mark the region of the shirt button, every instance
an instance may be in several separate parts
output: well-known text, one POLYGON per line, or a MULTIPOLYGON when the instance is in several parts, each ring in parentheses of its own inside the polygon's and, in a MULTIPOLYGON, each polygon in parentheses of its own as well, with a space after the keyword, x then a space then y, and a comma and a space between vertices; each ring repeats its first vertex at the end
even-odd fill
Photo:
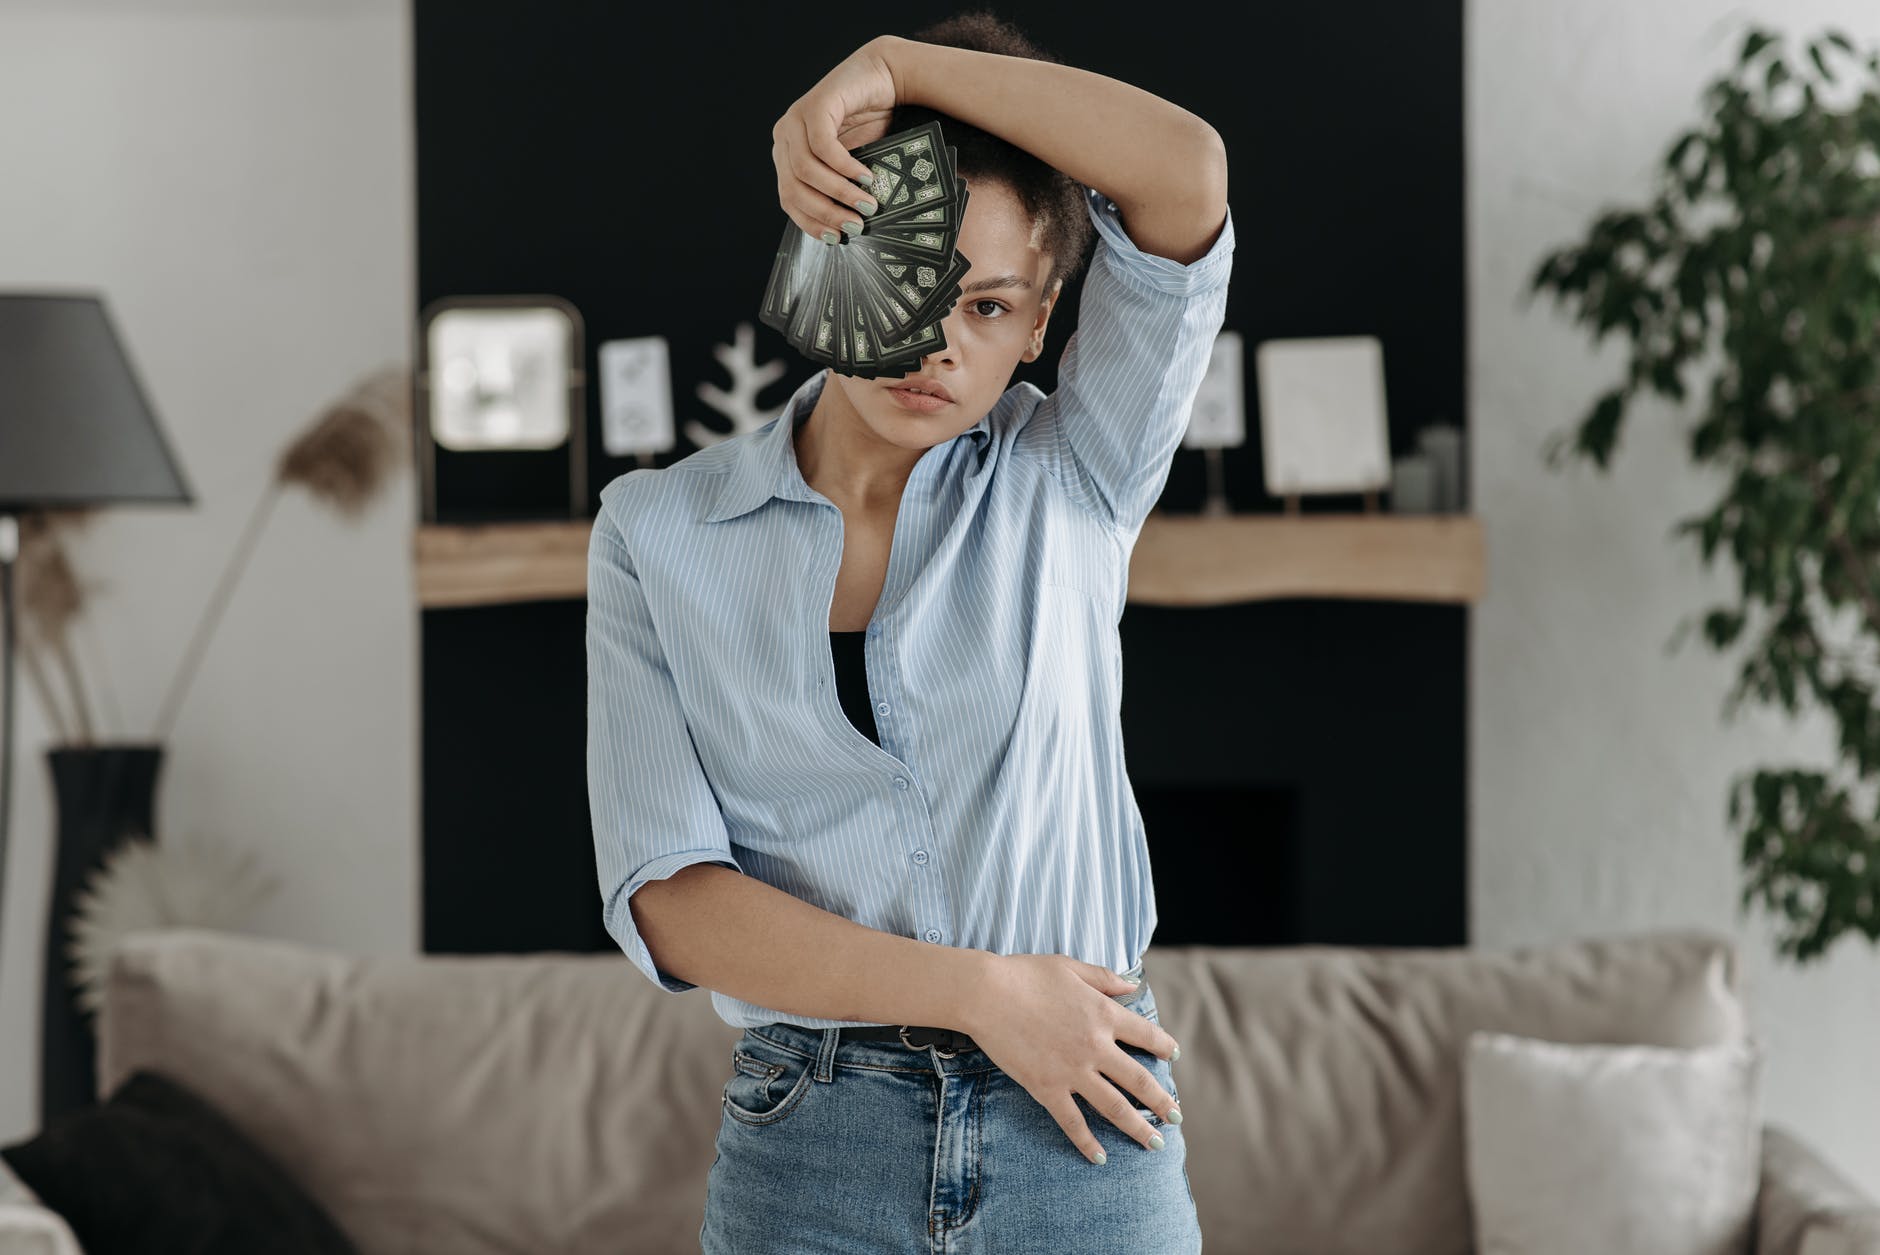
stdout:
POLYGON ((893 781, 896 787, 901 790, 906 790, 908 787, 908 780, 904 777, 896 776, 893 781))
POLYGON ((877 704, 876 709, 877 714, 884 716, 890 713, 891 707, 888 702, 884 701, 877 704))
POLYGON ((930 942, 937 942, 941 939, 939 930, 930 928, 924 934, 926 940, 930 942))
POLYGON ((929 858, 927 850, 922 849, 914 851, 912 856, 914 861, 918 864, 926 864, 929 858))

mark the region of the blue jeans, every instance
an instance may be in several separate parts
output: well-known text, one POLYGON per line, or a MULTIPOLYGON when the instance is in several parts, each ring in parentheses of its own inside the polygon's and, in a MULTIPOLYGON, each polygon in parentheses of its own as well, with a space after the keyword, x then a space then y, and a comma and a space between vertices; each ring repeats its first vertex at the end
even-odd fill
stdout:
MULTIPOLYGON (((1074 1094, 1078 1110, 1108 1156, 1103 1166, 1088 1160, 1036 1099, 977 1048, 945 1059, 934 1046, 916 1051, 894 1041, 842 1041, 837 1030, 776 1023, 746 1029, 733 1050, 700 1235, 704 1255, 1011 1255, 1071 1250, 1083 1255, 1199 1255, 1202 1240, 1186 1169, 1183 1131, 1129 1097, 1166 1143, 1160 1151, 1148 1149, 1074 1094)), ((1170 1063, 1130 1043, 1119 1044, 1178 1099, 1170 1063)), ((1155 1000, 1147 981, 1116 1001, 1155 1021, 1155 1000)))

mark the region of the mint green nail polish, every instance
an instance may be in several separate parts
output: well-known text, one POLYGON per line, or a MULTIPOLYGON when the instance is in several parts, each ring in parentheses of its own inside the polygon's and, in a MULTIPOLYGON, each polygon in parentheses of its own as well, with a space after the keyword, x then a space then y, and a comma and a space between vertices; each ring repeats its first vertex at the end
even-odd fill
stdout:
POLYGON ((1166 1117, 1166 1121, 1171 1124, 1182 1124, 1183 1116, 1181 1111, 1178 1106, 1172 1108, 1166 1117))
POLYGON ((852 220, 846 221, 841 224, 843 231, 852 237, 860 234, 863 229, 863 224, 859 221, 852 220))
POLYGON ((1179 1045, 1175 1045, 1172 1049, 1170 1060, 1171 1062, 1178 1061, 1181 1056, 1181 1051, 1179 1045))
POLYGON ((840 238, 836 232, 832 230, 825 229, 821 234, 821 238, 822 242, 832 245, 839 243, 840 238))
POLYGON ((1100 1149, 1096 1154, 1094 1162, 1100 1166, 1107 1163, 1107 1155, 1100 1149))
POLYGON ((1151 1136, 1148 1143, 1151 1149, 1156 1150, 1164 1149, 1165 1141, 1159 1133, 1156 1133, 1151 1136))
POLYGON ((855 202, 855 207, 865 216, 873 215, 878 209, 878 205, 870 200, 864 199, 855 202))

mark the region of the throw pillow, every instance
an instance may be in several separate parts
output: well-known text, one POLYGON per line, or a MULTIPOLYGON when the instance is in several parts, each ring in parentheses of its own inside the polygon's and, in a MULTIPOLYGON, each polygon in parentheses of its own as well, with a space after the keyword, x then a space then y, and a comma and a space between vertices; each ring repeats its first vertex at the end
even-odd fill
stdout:
POLYGON ((1717 1045, 1688 1048, 1617 1044, 1570 1044, 1477 1030, 1469 1036, 1464 1064, 1464 1130, 1468 1183, 1479 1255, 1749 1255, 1760 1172, 1759 1085, 1763 1046, 1753 1035, 1717 1045))
POLYGON ((63 1113, 30 1140, 0 1148, 3 1159, 46 1206, 62 1215, 88 1255, 159 1251, 185 1255, 358 1255, 356 1248, 325 1211, 296 1185, 286 1172, 200 1096, 158 1072, 134 1072, 105 1102, 63 1113))

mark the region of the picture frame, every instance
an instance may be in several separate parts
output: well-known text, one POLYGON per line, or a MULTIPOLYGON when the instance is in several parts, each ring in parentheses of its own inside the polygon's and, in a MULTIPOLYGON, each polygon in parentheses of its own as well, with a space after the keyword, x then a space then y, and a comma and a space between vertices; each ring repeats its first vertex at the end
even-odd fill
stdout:
POLYGON ((421 311, 414 352, 417 458, 420 475, 421 517, 428 522, 555 517, 583 518, 588 514, 585 337, 582 315, 572 303, 554 295, 460 295, 434 300, 421 311))
POLYGON ((1385 374, 1381 340, 1372 336, 1272 339, 1257 345, 1256 358, 1265 486, 1271 496, 1290 498, 1313 494, 1372 493, 1389 485, 1390 469, 1385 374))

